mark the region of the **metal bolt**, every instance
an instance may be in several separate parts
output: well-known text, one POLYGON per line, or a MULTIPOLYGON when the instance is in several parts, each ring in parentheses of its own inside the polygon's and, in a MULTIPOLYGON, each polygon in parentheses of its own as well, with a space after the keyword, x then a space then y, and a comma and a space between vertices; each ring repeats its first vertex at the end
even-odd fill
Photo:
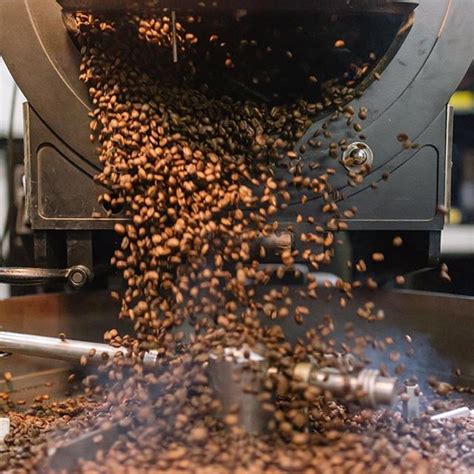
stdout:
POLYGON ((368 158, 367 153, 365 150, 361 149, 355 149, 351 154, 351 158, 353 158, 353 161, 355 165, 362 165, 366 163, 368 158))
POLYGON ((72 282, 77 285, 83 284, 85 277, 83 273, 78 271, 78 272, 73 273, 73 274, 71 277, 72 282))
POLYGON ((68 279, 69 283, 73 288, 78 289, 83 287, 88 281, 92 280, 93 275, 89 268, 82 265, 78 265, 71 268, 68 274, 68 279))

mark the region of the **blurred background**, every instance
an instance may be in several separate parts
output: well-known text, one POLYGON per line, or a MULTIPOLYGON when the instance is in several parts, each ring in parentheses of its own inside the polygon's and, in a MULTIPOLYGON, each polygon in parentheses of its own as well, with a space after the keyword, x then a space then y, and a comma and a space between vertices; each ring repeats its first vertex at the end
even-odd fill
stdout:
MULTIPOLYGON (((447 263, 452 279, 452 283, 440 282, 438 271, 422 271, 408 279, 407 285, 419 290, 436 291, 470 295, 474 295, 474 65, 470 69, 450 101, 455 111, 452 181, 452 208, 450 214, 450 223, 443 232, 442 241, 442 261, 447 263)), ((21 241, 15 243, 9 240, 10 230, 16 228, 17 239, 21 239, 23 216, 12 208, 9 203, 21 200, 23 168, 23 141, 22 104, 25 98, 15 84, 1 57, 0 58, 0 237, 0 265, 8 264, 10 254, 15 253, 15 259, 10 259, 18 265, 21 260, 21 241)), ((9 288, 5 285, 0 285, 0 299, 9 296, 9 288)), ((25 227, 24 232, 29 232, 25 227)))
POLYGON ((450 224, 443 233, 442 244, 443 260, 447 262, 453 279, 453 285, 450 285, 449 290, 465 294, 474 295, 474 62, 465 77, 452 97, 451 102, 455 111, 453 149, 452 192, 452 207, 450 215, 450 224))

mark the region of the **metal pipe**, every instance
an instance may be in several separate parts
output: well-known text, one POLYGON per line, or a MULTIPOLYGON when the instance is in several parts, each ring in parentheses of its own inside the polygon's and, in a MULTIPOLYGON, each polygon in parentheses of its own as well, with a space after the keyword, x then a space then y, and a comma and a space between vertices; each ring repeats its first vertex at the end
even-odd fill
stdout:
MULTIPOLYGON (((70 340, 19 333, 0 331, 0 351, 6 353, 11 353, 62 360, 78 362, 83 355, 87 355, 90 362, 97 363, 101 362, 106 358, 113 358, 119 351, 125 355, 129 352, 126 347, 115 347, 105 344, 83 341, 70 340)), ((154 352, 146 352, 143 358, 143 362, 145 366, 150 367, 154 366, 157 356, 154 352)))
POLYGON ((73 289, 79 289, 92 280, 94 276, 92 271, 87 267, 83 265, 77 265, 69 268, 59 269, 39 268, 17 267, 0 267, 0 283, 5 283, 13 285, 41 285, 54 282, 67 282, 73 289))
POLYGON ((466 417, 474 417, 474 410, 471 410, 467 407, 462 407, 444 412, 432 416, 429 418, 433 421, 436 421, 455 418, 466 417))

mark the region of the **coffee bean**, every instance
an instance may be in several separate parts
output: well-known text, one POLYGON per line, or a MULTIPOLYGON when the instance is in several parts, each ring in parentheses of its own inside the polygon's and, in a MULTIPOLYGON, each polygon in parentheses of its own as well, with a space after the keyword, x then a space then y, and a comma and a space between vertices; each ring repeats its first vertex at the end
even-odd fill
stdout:
POLYGON ((238 424, 238 416, 234 414, 228 414, 224 419, 225 424, 229 426, 234 426, 238 424))
POLYGON ((395 238, 394 236, 392 243, 394 247, 401 247, 403 245, 403 241, 401 237, 400 236, 396 236, 395 238))
POLYGON ((399 276, 396 276, 395 280, 398 286, 399 285, 404 285, 406 280, 405 281, 405 277, 401 275, 397 275, 399 276))
POLYGON ((207 428, 203 426, 193 428, 190 433, 190 439, 192 442, 199 443, 204 443, 208 440, 209 434, 207 428))
POLYGON ((365 120, 367 118, 368 114, 368 109, 364 107, 361 107, 359 110, 359 111, 358 115, 361 120, 365 120))
POLYGON ((372 254, 372 260, 375 262, 383 262, 385 258, 383 254, 379 252, 376 252, 372 254))

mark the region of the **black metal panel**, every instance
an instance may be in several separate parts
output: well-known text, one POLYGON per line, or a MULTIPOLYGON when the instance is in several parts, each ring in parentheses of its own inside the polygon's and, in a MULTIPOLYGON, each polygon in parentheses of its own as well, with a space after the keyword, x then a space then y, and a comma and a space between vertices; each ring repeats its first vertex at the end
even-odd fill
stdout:
POLYGON ((376 189, 368 188, 354 195, 347 200, 348 204, 354 205, 359 209, 353 222, 348 222, 351 228, 364 226, 366 224, 382 228, 396 221, 398 228, 410 226, 416 222, 427 224, 435 220, 437 214, 438 176, 438 161, 442 158, 435 147, 428 145, 421 148, 399 167, 394 170, 386 181, 381 180, 376 189), (378 221, 372 225, 372 221, 378 221))
MULTIPOLYGON (((307 143, 315 132, 323 126, 327 118, 323 118, 312 125, 294 150, 298 150, 305 143, 307 150, 302 157, 304 162, 318 161, 327 166, 335 166, 334 160, 326 156, 330 143, 346 139, 349 143, 360 140, 360 133, 364 135, 363 141, 369 145, 374 155, 371 180, 378 180, 386 170, 385 165, 404 152, 397 138, 400 133, 407 133, 414 143, 424 143, 420 137, 446 106, 452 93, 457 87, 468 68, 474 56, 474 37, 470 32, 474 19, 474 11, 471 0, 437 0, 423 2, 416 8, 413 25, 405 39, 381 74, 380 81, 373 81, 363 95, 354 99, 350 105, 357 111, 361 106, 369 109, 368 119, 360 124, 364 127, 361 133, 357 132, 346 125, 345 119, 329 123, 328 129, 332 135, 329 139, 318 137, 323 143, 323 147, 315 152, 307 143)), ((341 165, 332 185, 338 189, 344 187, 347 179, 341 165)), ((305 174, 317 176, 318 170, 312 172, 306 168, 305 174)), ((376 67, 372 74, 379 72, 376 67)))
POLYGON ((108 217, 106 211, 98 201, 98 196, 107 190, 95 182, 94 177, 99 170, 77 155, 52 133, 40 119, 33 109, 27 105, 24 110, 29 133, 25 138, 26 144, 25 158, 26 180, 27 213, 33 230, 43 229, 60 230, 72 229, 85 230, 99 230, 112 229, 116 220, 123 220, 123 215, 119 214, 113 217, 108 217), (94 212, 101 217, 91 217, 94 212))
POLYGON ((81 231, 68 231, 66 238, 67 250, 68 266, 71 267, 77 265, 84 265, 92 270, 94 264, 93 259, 93 244, 91 231, 81 231))
POLYGON ((38 179, 38 220, 32 220, 34 227, 42 226, 48 223, 38 222, 51 220, 60 221, 70 219, 88 219, 98 207, 97 199, 100 194, 100 189, 95 187, 91 177, 75 166, 63 155, 50 145, 43 145, 36 154, 38 179))
MULTIPOLYGON (((421 231, 442 230, 444 223, 444 216, 437 211, 438 206, 445 205, 449 186, 447 169, 450 165, 450 156, 446 130, 447 111, 443 110, 427 130, 419 137, 421 146, 414 150, 403 150, 381 169, 369 176, 360 186, 354 187, 346 186, 342 193, 343 199, 338 204, 341 211, 356 206, 358 210, 355 217, 347 221, 350 230, 416 230, 421 231), (377 189, 372 188, 371 183, 376 183, 377 189)), ((290 206, 279 215, 281 222, 294 223, 297 215, 301 214, 303 218, 318 215, 323 204, 322 198, 316 198, 303 205, 298 202, 290 206)), ((297 232, 311 232, 311 226, 303 223, 297 226, 297 232)))
POLYGON ((408 150, 393 158, 377 175, 373 182, 371 176, 367 177, 365 185, 362 189, 346 189, 346 200, 340 204, 342 208, 356 206, 358 210, 356 217, 348 222, 350 229, 399 230, 443 230, 445 216, 438 212, 438 207, 445 204, 446 194, 450 185, 447 181, 446 169, 450 160, 450 155, 446 153, 448 145, 446 139, 447 113, 444 109, 427 130, 419 137, 420 148, 413 150, 408 150), (373 190, 370 184, 375 181, 378 187, 373 190))

